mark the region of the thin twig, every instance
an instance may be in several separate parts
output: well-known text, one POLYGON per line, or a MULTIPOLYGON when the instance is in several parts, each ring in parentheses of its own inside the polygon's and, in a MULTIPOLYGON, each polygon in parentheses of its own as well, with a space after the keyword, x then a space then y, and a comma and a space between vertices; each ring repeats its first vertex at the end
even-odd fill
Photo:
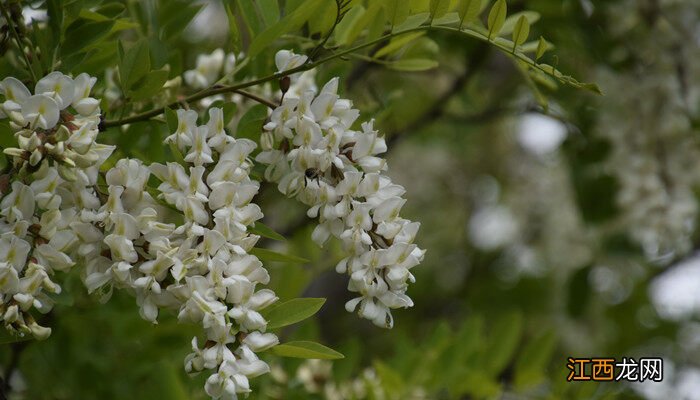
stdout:
POLYGON ((247 97, 251 99, 269 107, 269 108, 274 110, 277 106, 276 104, 269 100, 249 92, 242 90, 235 90, 234 93, 237 93, 245 97, 247 97))

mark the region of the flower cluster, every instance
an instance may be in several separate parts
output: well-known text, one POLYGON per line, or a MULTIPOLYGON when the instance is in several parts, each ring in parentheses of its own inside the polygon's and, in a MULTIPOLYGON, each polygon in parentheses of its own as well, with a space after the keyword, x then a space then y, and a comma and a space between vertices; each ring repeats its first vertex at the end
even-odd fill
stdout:
POLYGON ((697 218, 700 211, 697 199, 697 189, 700 185, 700 178, 696 166, 700 151, 696 122, 700 114, 700 68, 693 62, 700 54, 699 46, 684 46, 676 34, 677 29, 692 31, 698 24, 697 13, 687 13, 687 7, 679 7, 672 1, 663 2, 663 13, 672 23, 654 25, 647 30, 640 30, 637 19, 625 12, 634 2, 626 1, 614 7, 610 10, 624 22, 611 27, 612 36, 629 37, 635 45, 625 49, 625 54, 631 58, 647 57, 649 62, 641 68, 623 76, 606 70, 600 72, 598 80, 622 95, 603 99, 597 130, 611 143, 612 150, 607 160, 607 166, 621 186, 617 196, 625 225, 631 237, 641 245, 649 259, 666 262, 693 249, 692 235, 697 228, 697 218), (636 115, 632 120, 619 119, 619 115, 636 115), (688 65, 687 70, 679 71, 679 65, 688 65))
MULTIPOLYGON (((323 246, 331 235, 341 240, 346 255, 335 268, 340 273, 347 273, 350 277, 348 289, 360 295, 346 304, 346 309, 351 312, 357 309, 359 315, 382 327, 393 327, 392 309, 412 306, 412 301, 406 294, 408 283, 415 281, 410 269, 422 262, 424 251, 413 243, 420 224, 400 217, 399 213, 406 200, 402 198, 404 188, 394 183, 383 173, 387 168, 385 160, 378 156, 387 150, 385 141, 373 127, 373 122, 364 122, 359 131, 351 129, 360 112, 353 108, 350 100, 340 98, 337 93, 338 83, 337 78, 327 83, 317 95, 314 91, 305 91, 300 98, 285 97, 280 106, 273 111, 261 139, 262 151, 255 160, 267 165, 264 178, 278 183, 279 191, 310 206, 307 215, 312 218, 319 217, 319 223, 311 235, 314 241, 323 246)), ((294 58, 286 53, 277 58, 285 70, 294 58)))
POLYGON ((95 143, 100 119, 98 101, 89 95, 95 79, 83 73, 74 79, 58 72, 52 72, 38 81, 33 94, 17 79, 8 76, 0 83, 4 100, 0 106, 1 116, 9 119, 19 146, 3 150, 10 158, 9 163, 0 176, 0 190, 3 196, 0 206, 0 319, 8 329, 20 335, 31 334, 37 338, 46 338, 51 332, 50 328, 40 326, 31 312, 32 307, 41 313, 50 311, 54 302, 48 295, 60 293, 61 288, 54 280, 56 271, 66 271, 75 265, 80 236, 80 225, 84 210, 99 207, 101 202, 96 188, 100 166, 113 151, 113 147, 95 143))
POLYGON ((236 399, 237 394, 250 392, 248 379, 267 372, 270 368, 254 354, 279 343, 275 334, 265 333, 266 321, 258 312, 278 299, 271 290, 255 288, 268 283, 269 276, 259 259, 248 253, 260 237, 248 233, 248 227, 262 217, 261 209, 251 201, 260 186, 248 176, 251 167, 250 152, 256 147, 253 141, 229 137, 224 130, 223 110, 211 108, 207 125, 197 126, 197 112, 178 110, 178 128, 165 142, 172 142, 184 155, 184 164, 172 163, 145 166, 138 160, 121 159, 106 175, 109 197, 100 208, 91 212, 92 222, 81 226, 86 267, 86 285, 90 291, 105 287, 125 288, 135 294, 143 318, 156 324, 159 308, 176 310, 179 321, 199 324, 206 332, 206 341, 201 348, 195 336, 192 342, 192 353, 186 357, 185 366, 188 373, 213 370, 205 385, 206 392, 214 398, 236 399), (148 191, 146 185, 152 173, 160 182, 155 199, 148 191), (165 223, 169 212, 180 219, 179 223, 165 223), (159 205, 157 198, 165 203, 166 207, 159 205))

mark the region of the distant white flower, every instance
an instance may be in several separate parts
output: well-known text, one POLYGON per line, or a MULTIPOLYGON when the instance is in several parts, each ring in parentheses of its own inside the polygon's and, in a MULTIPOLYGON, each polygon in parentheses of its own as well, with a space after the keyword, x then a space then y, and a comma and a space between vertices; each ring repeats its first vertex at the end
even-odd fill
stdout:
POLYGON ((522 147, 533 154, 541 156, 551 153, 557 149, 566 138, 567 132, 566 126, 561 122, 548 116, 536 113, 530 113, 522 116, 519 122, 518 141, 522 147))

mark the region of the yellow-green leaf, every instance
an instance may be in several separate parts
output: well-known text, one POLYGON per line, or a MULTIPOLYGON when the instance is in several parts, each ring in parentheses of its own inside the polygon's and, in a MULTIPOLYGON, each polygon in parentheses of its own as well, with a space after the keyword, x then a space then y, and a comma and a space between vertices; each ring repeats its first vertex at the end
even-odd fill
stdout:
POLYGON ((335 29, 334 33, 335 37, 335 42, 339 45, 347 45, 352 43, 366 26, 370 19, 366 16, 367 12, 365 8, 360 4, 350 8, 335 29))
POLYGON ((513 37, 514 47, 518 46, 522 44, 526 41, 529 34, 530 28, 530 24, 525 16, 521 16, 516 23, 515 26, 512 37, 513 37))
POLYGON ((277 38, 286 33, 299 28, 313 16, 315 11, 320 7, 322 0, 306 0, 303 4, 298 7, 292 12, 281 19, 275 24, 263 31, 253 39, 249 49, 249 57, 253 57, 258 54, 272 43, 277 38))
POLYGON ((540 36, 537 47, 535 59, 538 60, 541 58, 548 49, 548 44, 545 39, 541 36, 540 36))
POLYGON ((530 26, 534 24, 539 20, 541 16, 538 12, 530 11, 521 11, 513 14, 507 17, 499 33, 500 35, 504 36, 510 34, 514 31, 516 24, 520 18, 520 17, 524 16, 527 20, 529 22, 530 26))
POLYGON ((489 32, 489 39, 499 34, 505 22, 506 17, 507 13, 507 5, 505 0, 497 0, 491 9, 488 16, 487 21, 487 25, 489 32))
POLYGON ((431 21, 439 18, 446 14, 449 8, 450 4, 450 0, 430 0, 430 7, 431 21))
POLYGON ((309 341, 295 341, 277 345, 271 349, 272 353, 284 357, 311 359, 340 359, 344 358, 343 354, 318 343, 309 341))
POLYGON ((460 28, 465 24, 469 22, 475 18, 479 13, 481 9, 481 0, 459 0, 459 4, 457 9, 460 20, 460 28))
POLYGON ((399 25, 408 18, 409 14, 409 2, 405 0, 383 0, 383 4, 386 18, 391 26, 395 27, 399 25))

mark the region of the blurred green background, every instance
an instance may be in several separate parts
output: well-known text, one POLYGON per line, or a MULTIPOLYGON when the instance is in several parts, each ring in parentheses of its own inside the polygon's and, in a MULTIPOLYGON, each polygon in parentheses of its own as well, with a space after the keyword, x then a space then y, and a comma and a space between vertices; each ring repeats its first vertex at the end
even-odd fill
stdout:
MULTIPOLYGON (((414 270, 418 282, 408 290, 416 307, 395 312, 395 328, 385 331, 344 311, 347 282, 332 269, 341 256, 334 244, 320 250, 309 240, 313 227, 302 206, 286 199, 265 183, 257 200, 266 215, 263 222, 289 238, 286 242, 262 242, 266 246, 312 260, 307 264, 270 263, 271 286, 282 299, 304 296, 328 298, 318 316, 281 332, 283 340, 312 339, 333 347, 347 356, 339 361, 305 361, 267 357, 274 371, 253 381, 255 399, 700 399, 700 322, 700 259, 696 258, 698 216, 700 84, 700 2, 665 0, 510 0, 509 13, 530 9, 542 15, 529 36, 544 36, 557 46, 547 62, 582 80, 600 84, 604 97, 561 86, 555 90, 539 87, 550 103, 545 111, 527 79, 509 58, 487 44, 434 31, 402 51, 431 55, 441 66, 425 72, 397 72, 363 59, 336 60, 317 69, 316 82, 320 87, 329 77, 341 76, 341 94, 362 111, 361 120, 376 119, 389 144, 389 175, 407 189, 404 217, 422 222, 418 245, 428 250, 424 263, 414 270), (566 357, 664 357, 663 383, 567 382, 566 357)), ((120 292, 104 305, 84 291, 77 272, 65 277, 64 296, 49 317, 54 332, 48 341, 0 345, 0 359, 15 399, 204 399, 203 376, 186 377, 182 361, 197 330, 165 315, 155 327, 139 318, 134 299, 120 292)), ((131 18, 138 25, 121 33, 127 39, 148 38, 153 66, 170 65, 170 78, 195 67, 197 55, 218 49, 233 50, 224 6, 221 2, 123 1, 119 18, 131 18)), ((149 122, 103 133, 101 141, 118 144, 119 154, 156 162, 170 157, 160 141, 168 134, 164 123, 149 122)), ((106 47, 64 70, 89 73, 106 80, 112 47, 106 47)), ((256 57, 247 69, 272 72, 272 54, 285 46, 299 47, 300 39, 290 34, 256 57)), ((23 3, 25 20, 43 21, 42 2, 23 3)), ((95 1, 70 1, 64 3, 66 15, 101 6, 95 1)), ((7 58, 0 61, 3 78, 17 65, 7 58)), ((120 107, 125 115, 143 106, 120 107)), ((335 12, 332 1, 319 14, 335 12)), ((313 35, 313 29, 305 26, 301 34, 313 35)))

